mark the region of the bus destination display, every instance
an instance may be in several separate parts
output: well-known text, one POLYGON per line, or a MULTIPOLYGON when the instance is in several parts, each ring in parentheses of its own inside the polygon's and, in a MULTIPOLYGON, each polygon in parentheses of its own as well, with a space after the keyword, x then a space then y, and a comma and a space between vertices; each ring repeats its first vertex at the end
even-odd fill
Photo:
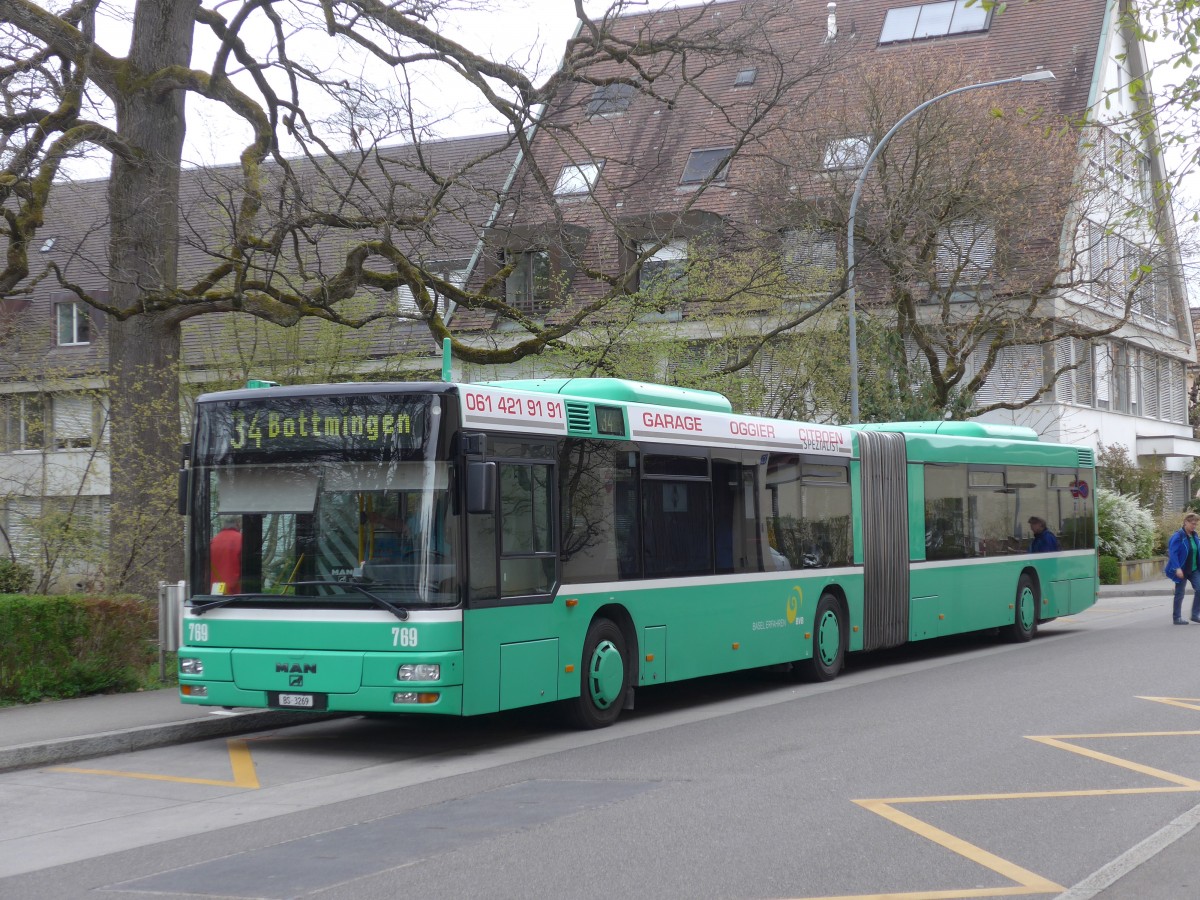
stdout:
POLYGON ((200 405, 197 455, 212 462, 336 456, 363 459, 385 459, 423 447, 428 429, 429 396, 366 394, 355 396, 322 396, 269 398, 200 405))

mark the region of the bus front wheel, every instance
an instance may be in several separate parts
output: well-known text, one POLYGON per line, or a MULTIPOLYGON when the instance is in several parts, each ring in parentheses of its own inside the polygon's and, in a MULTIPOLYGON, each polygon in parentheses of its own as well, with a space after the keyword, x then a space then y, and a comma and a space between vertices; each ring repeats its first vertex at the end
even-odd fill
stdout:
POLYGON ((847 642, 846 624, 841 605, 832 593, 823 593, 819 600, 813 620, 812 647, 812 658, 794 664, 794 669, 803 680, 823 682, 832 680, 840 674, 844 664, 847 642))
POLYGON ((568 718, 577 728, 594 729, 611 725, 618 717, 624 705, 628 683, 625 639, 619 627, 610 620, 601 618, 592 622, 585 638, 581 667, 581 690, 579 698, 567 701, 568 718))
POLYGON ((1017 584, 1015 601, 1014 620, 1008 631, 1009 639, 1014 642, 1027 642, 1035 636, 1037 630, 1038 594, 1034 579, 1027 573, 1022 573, 1017 584))

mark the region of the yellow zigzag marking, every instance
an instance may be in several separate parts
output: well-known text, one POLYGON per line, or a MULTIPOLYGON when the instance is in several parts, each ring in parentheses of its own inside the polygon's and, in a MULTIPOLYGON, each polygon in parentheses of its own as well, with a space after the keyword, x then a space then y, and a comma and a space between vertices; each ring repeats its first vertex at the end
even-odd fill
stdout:
MULTIPOLYGON (((1166 782, 1170 786, 1160 787, 1104 789, 881 798, 853 800, 856 804, 900 826, 1014 882, 1010 887, 945 890, 811 897, 803 900, 963 900, 970 898, 1023 896, 1062 893, 1066 888, 895 808, 904 804, 1090 797, 1200 792, 1200 781, 1068 742, 1088 739, 1153 737, 1200 736, 1200 730, 1172 731, 1026 736, 1030 740, 1166 782)), ((1187 698, 1139 697, 1138 698, 1200 712, 1200 699, 1187 698)))

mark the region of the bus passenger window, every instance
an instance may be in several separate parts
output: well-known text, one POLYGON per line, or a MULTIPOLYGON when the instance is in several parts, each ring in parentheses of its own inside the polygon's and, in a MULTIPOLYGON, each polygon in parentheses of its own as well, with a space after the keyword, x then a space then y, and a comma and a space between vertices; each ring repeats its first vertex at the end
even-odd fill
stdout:
POLYGON ((563 579, 568 584, 640 578, 640 536, 637 497, 638 453, 631 445, 604 441, 569 439, 563 443, 559 468, 561 502, 563 579))
POLYGON ((499 489, 500 541, 500 593, 503 598, 548 593, 553 590, 556 563, 552 523, 551 465, 503 463, 500 467, 499 489))

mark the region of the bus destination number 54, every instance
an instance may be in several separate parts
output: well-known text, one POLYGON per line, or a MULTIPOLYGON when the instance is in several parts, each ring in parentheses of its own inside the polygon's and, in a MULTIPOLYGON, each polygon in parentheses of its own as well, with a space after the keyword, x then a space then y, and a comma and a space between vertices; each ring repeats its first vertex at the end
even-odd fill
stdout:
POLYGON ((416 647, 418 644, 418 629, 411 627, 393 627, 391 630, 393 647, 416 647))
POLYGON ((467 391, 465 395, 465 403, 468 410, 477 413, 497 413, 514 417, 559 420, 563 418, 563 403, 559 401, 489 394, 467 391))

